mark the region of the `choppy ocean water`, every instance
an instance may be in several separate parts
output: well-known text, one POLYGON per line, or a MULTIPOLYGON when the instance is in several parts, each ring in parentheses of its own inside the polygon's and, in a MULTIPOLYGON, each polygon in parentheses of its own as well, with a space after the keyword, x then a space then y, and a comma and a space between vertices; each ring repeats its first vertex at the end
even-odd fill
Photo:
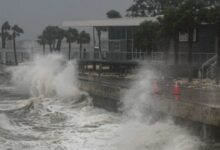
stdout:
POLYGON ((207 143, 189 132, 186 128, 182 128, 174 124, 171 119, 152 122, 151 114, 145 114, 144 110, 144 106, 151 102, 146 100, 151 98, 143 89, 147 88, 149 76, 147 75, 132 86, 136 87, 128 91, 122 100, 123 104, 122 113, 113 113, 102 109, 96 108, 92 105, 92 98, 86 93, 78 89, 77 70, 75 62, 66 62, 62 56, 57 55, 37 56, 34 61, 22 65, 17 67, 0 67, 0 150, 201 150, 218 149, 217 143, 207 143))

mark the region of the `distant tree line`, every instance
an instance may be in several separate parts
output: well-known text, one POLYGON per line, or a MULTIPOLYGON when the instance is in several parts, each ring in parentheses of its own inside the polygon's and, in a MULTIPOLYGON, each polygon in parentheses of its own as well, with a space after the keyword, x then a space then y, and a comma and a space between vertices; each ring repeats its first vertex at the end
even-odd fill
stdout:
MULTIPOLYGON (((62 51, 61 50, 62 41, 65 39, 68 44, 68 50, 69 48, 68 55, 69 59, 71 59, 71 44, 73 43, 77 43, 79 44, 80 56, 81 57, 82 52, 82 48, 83 44, 89 43, 91 39, 90 36, 90 34, 84 31, 79 32, 77 29, 73 28, 69 28, 66 30, 61 28, 57 26, 47 26, 38 37, 37 43, 38 42, 43 48, 43 53, 45 53, 45 49, 46 45, 48 45, 51 53, 55 51, 58 52, 62 51)), ((108 18, 120 18, 122 17, 120 13, 119 12, 114 10, 111 10, 107 12, 106 15, 108 18)), ((105 31, 105 29, 100 27, 96 27, 99 43, 100 43, 101 36, 101 31, 105 31)), ((101 50, 101 43, 99 46, 100 52, 101 50)))
POLYGON ((58 52, 62 51, 61 50, 62 41, 65 39, 68 44, 69 49, 68 56, 70 60, 71 56, 71 44, 76 42, 77 43, 79 44, 80 56, 81 58, 82 46, 82 45, 90 42, 90 34, 84 31, 79 32, 77 29, 73 28, 69 28, 66 30, 61 28, 57 26, 47 26, 43 31, 41 35, 38 36, 38 40, 37 40, 40 45, 42 45, 43 49, 43 53, 45 53, 45 46, 48 45, 51 53, 54 51, 58 52))
POLYGON ((108 11, 106 14, 107 17, 112 19, 115 18, 122 18, 121 14, 117 11, 112 9, 113 10, 108 11))
POLYGON ((1 39, 2 49, 5 49, 6 47, 6 43, 8 40, 12 40, 13 41, 13 45, 14 55, 15 63, 17 66, 18 62, 17 59, 16 44, 16 37, 19 37, 21 33, 22 35, 24 32, 22 28, 17 25, 15 25, 11 26, 8 21, 7 21, 3 23, 1 27, 1 31, 0 33, 1 39))
MULTIPOLYGON (((127 12, 126 16, 131 17, 139 17, 150 16, 154 16, 164 14, 165 10, 166 10, 172 7, 172 8, 176 8, 180 7, 186 3, 188 1, 186 0, 133 0, 133 4, 127 9, 127 12)), ((204 5, 209 6, 220 0, 190 0, 193 2, 198 3, 202 2, 204 5)))

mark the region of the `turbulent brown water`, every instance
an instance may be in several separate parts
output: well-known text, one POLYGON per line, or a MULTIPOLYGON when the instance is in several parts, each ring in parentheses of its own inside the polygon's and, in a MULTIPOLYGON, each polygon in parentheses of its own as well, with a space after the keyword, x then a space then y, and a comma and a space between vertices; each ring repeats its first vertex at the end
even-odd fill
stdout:
POLYGON ((193 135, 185 129, 174 124, 171 119, 160 121, 153 121, 152 116, 144 111, 145 107, 150 101, 150 96, 143 89, 148 88, 148 83, 151 73, 147 72, 141 73, 145 77, 142 76, 139 81, 134 84, 132 89, 127 92, 122 100, 123 105, 121 114, 114 113, 99 109, 92 106, 92 100, 88 94, 78 89, 77 73, 77 69, 74 62, 66 62, 62 56, 58 55, 49 55, 35 58, 32 62, 15 67, 11 67, 7 68, 1 67, 0 76, 0 149, 3 150, 201 150, 218 149, 217 144, 212 144, 207 146, 207 142, 202 141, 197 137, 193 135))

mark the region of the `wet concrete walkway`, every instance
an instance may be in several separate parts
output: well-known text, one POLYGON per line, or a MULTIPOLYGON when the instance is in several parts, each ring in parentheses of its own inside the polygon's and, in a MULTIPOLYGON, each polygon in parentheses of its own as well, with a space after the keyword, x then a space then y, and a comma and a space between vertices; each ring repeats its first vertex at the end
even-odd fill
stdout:
MULTIPOLYGON (((209 106, 217 108, 220 108, 220 89, 200 89, 181 87, 180 85, 180 95, 173 95, 173 85, 169 84, 166 84, 166 86, 163 82, 163 84, 158 84, 159 90, 159 94, 157 94, 151 93, 155 95, 155 97, 159 97, 162 99, 167 99, 171 100, 184 102, 191 103, 200 104, 209 106)), ((128 88, 131 86, 129 86, 132 82, 132 80, 125 79, 121 78, 120 79, 114 78, 97 77, 91 76, 81 76, 80 78, 82 79, 89 80, 93 82, 96 82, 111 86, 116 87, 124 88, 128 88)))
POLYGON ((182 101, 190 103, 194 103, 206 105, 213 107, 215 107, 220 108, 220 90, 215 89, 211 90, 205 89, 200 89, 186 88, 180 87, 180 95, 173 95, 172 92, 172 87, 166 87, 165 89, 161 91, 162 94, 165 98, 174 100, 178 101, 182 101))

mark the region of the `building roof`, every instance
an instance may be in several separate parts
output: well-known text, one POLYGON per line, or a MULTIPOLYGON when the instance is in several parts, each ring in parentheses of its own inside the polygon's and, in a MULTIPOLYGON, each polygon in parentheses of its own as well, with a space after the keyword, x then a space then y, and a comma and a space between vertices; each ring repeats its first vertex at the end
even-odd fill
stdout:
POLYGON ((63 26, 66 27, 101 27, 118 26, 139 26, 142 22, 147 21, 156 21, 157 19, 157 17, 141 17, 137 18, 122 18, 112 19, 96 20, 89 20, 73 21, 67 21, 63 22, 63 26))

